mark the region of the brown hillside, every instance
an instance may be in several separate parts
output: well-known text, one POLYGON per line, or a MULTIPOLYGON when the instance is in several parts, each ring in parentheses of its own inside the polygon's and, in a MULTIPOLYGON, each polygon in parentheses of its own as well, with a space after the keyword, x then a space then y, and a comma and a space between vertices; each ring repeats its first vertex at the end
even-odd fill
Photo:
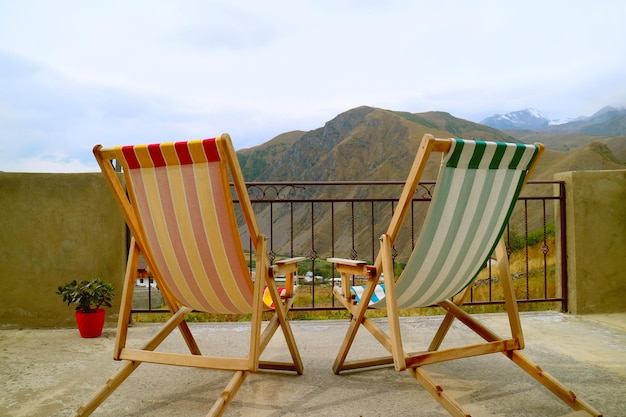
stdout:
POLYGON ((281 158, 284 153, 294 145, 305 133, 304 131, 292 131, 280 135, 267 142, 252 148, 243 149, 236 152, 245 178, 249 181, 253 181, 263 172, 273 165, 277 159, 281 158))
POLYGON ((244 172, 244 176, 250 181, 315 181, 338 180, 390 180, 403 179, 415 153, 419 142, 426 132, 439 137, 483 138, 489 140, 516 140, 496 129, 453 117, 447 113, 435 112, 412 114, 362 106, 343 113, 326 123, 324 127, 305 133, 281 154, 276 156, 271 162, 265 171, 252 173, 244 172))
MULTIPOLYGON (((445 112, 409 113, 362 106, 340 114, 320 128, 307 132, 291 132, 279 136, 260 146, 238 152, 246 181, 307 181, 403 181, 406 177, 422 136, 427 132, 439 137, 451 137, 503 141, 519 141, 499 130, 457 118, 445 112)), ((360 206, 354 209, 347 205, 336 204, 333 219, 328 204, 319 204, 314 207, 315 229, 314 236, 316 251, 329 251, 321 248, 350 248, 353 232, 358 246, 366 247, 372 239, 372 232, 376 237, 385 231, 389 218, 377 215, 373 233, 368 224, 368 209, 360 206), (353 218, 355 222, 354 232, 350 226, 353 218)), ((568 151, 547 150, 531 179, 552 180, 554 173, 573 170, 622 169, 626 166, 620 163, 626 150, 624 141, 606 139, 611 146, 598 142, 568 151), (622 152, 618 159, 610 149, 622 152)), ((311 239, 311 204, 295 204, 292 208, 287 205, 259 208, 259 221, 266 224, 273 218, 272 246, 278 253, 290 253, 292 234, 294 237, 293 247, 295 252, 308 253, 311 249, 302 246, 311 239)), ((297 188, 298 198, 397 198, 401 188, 387 187, 308 187, 297 188)), ((517 209, 512 220, 514 230, 519 231, 526 227, 523 211, 517 209)), ((534 214, 527 224, 530 231, 543 227, 544 219, 540 214, 534 214)), ((527 194, 552 195, 552 184, 526 190, 527 194)), ((435 179, 437 162, 433 161, 423 177, 427 180, 435 179)), ((391 213, 390 203, 377 203, 376 213, 391 213)), ((397 248, 408 248, 407 242, 410 236, 401 236, 397 248)), ((420 205, 414 214, 415 218, 423 216, 426 205, 420 205)), ((553 221, 554 208, 546 208, 547 222, 553 221)), ((530 142, 550 139, 536 134, 530 142)), ((319 252, 319 257, 330 256, 329 252, 319 252)), ((522 141, 530 141, 527 134, 522 141)))
POLYGON ((537 168, 536 179, 552 179, 555 173, 580 170, 603 170, 626 169, 626 165, 622 164, 613 154, 607 145, 600 142, 596 142, 588 145, 583 148, 573 150, 566 152, 562 152, 547 150, 544 155, 537 168))
POLYGON ((626 136, 616 136, 609 139, 605 142, 611 151, 620 162, 626 164, 626 136))

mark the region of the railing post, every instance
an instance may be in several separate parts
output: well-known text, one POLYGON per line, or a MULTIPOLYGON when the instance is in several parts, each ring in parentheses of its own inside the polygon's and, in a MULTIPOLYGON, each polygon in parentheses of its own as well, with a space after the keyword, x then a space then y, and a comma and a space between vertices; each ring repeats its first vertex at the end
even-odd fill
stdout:
POLYGON ((558 236, 560 243, 560 250, 558 254, 561 260, 560 264, 561 286, 561 296, 563 300, 561 304, 561 312, 568 312, 568 279, 567 256, 567 242, 566 199, 566 190, 565 183, 562 181, 558 183, 559 193, 558 207, 559 213, 558 220, 559 218, 559 228, 560 232, 558 236))

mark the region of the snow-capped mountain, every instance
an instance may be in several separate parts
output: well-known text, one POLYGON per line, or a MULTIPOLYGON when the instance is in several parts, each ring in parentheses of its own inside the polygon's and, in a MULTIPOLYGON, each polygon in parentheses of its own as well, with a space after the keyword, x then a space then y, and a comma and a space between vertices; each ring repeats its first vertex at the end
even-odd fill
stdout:
POLYGON ((534 109, 527 109, 513 112, 503 115, 495 115, 487 118, 479 123, 501 130, 512 129, 530 130, 537 132, 559 134, 577 132, 594 135, 621 135, 626 134, 626 107, 622 107, 606 106, 590 116, 552 120, 534 109))
POLYGON ((613 112, 622 113, 626 112, 626 106, 622 106, 618 107, 614 106, 606 106, 601 109, 592 115, 590 118, 594 118, 602 115, 608 113, 613 112))
POLYGON ((501 130, 508 129, 518 129, 539 130, 548 127, 551 123, 550 119, 534 109, 530 108, 527 109, 516 111, 502 115, 499 114, 486 118, 479 123, 501 130))
POLYGON ((589 116, 579 116, 577 117, 571 117, 559 119, 551 119, 549 124, 550 126, 554 126, 566 124, 572 122, 582 121, 590 119, 591 118, 595 116, 587 117, 589 116))

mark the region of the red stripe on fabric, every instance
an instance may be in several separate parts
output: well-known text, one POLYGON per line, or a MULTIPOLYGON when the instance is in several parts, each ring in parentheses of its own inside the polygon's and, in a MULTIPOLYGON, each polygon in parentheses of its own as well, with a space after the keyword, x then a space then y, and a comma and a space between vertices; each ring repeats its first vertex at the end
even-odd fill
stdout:
POLYGON ((192 164, 193 160, 189 151, 188 142, 176 142, 174 145, 180 164, 183 165, 192 164))
POLYGON ((224 246, 226 247, 228 262, 233 273, 236 282, 236 286, 242 290, 247 287, 252 292, 252 287, 245 262, 241 262, 241 256, 243 249, 238 235, 234 235, 233 231, 237 232, 237 225, 231 213, 232 196, 227 192, 231 189, 226 189, 224 184, 228 184, 227 173, 217 166, 211 166, 211 170, 217 171, 211 177, 212 185, 215 191, 220 193, 216 197, 216 211, 220 221, 218 225, 224 246), (224 175, 224 179, 219 177, 224 175))
MULTIPOLYGON (((246 313, 249 311, 242 311, 233 303, 230 295, 224 286, 224 281, 220 276, 214 262, 214 255, 210 248, 209 240, 211 231, 206 230, 202 213, 203 208, 201 206, 197 196, 197 186, 193 170, 184 170, 184 185, 186 193, 189 197, 187 201, 192 224, 197 225, 194 229, 194 237, 199 251, 201 255, 201 259, 213 292, 223 305, 227 309, 232 313, 246 313)), ((213 194, 215 205, 221 197, 213 194)), ((210 171, 207 171, 207 180, 211 181, 211 176, 210 171)), ((222 236, 216 236, 218 239, 222 236)))
MULTIPOLYGON (((178 225, 176 205, 171 190, 168 174, 165 170, 158 170, 156 173, 162 207, 163 207, 168 235, 173 247, 175 260, 170 260, 178 263, 182 276, 176 279, 185 281, 194 295, 202 295, 202 291, 199 286, 188 259, 184 244, 184 238, 178 225)), ((198 299, 199 305, 193 300, 184 298, 185 304, 201 311, 206 311, 208 307, 202 299, 198 299)), ((185 213, 179 213, 184 217, 185 213)))
MULTIPOLYGON (((248 300, 251 306, 252 300, 253 287, 248 270, 244 262, 242 265, 239 261, 243 252, 238 235, 236 241, 233 232, 237 233, 237 228, 232 229, 230 221, 230 211, 228 206, 228 202, 232 202, 232 196, 225 194, 224 183, 223 181, 228 179, 221 177, 226 175, 222 167, 210 163, 209 167, 211 186, 213 190, 214 201, 216 214, 219 220, 218 225, 219 231, 217 234, 224 245, 229 266, 235 282, 235 286, 239 291, 244 299, 248 300)), ((228 295, 226 290, 221 284, 220 287, 228 295)))
POLYGON ((148 151, 150 155, 154 165, 154 167, 162 167, 166 165, 166 162, 162 154, 161 149, 161 145, 159 144, 150 144, 152 145, 148 145, 148 151))
POLYGON ((217 147, 215 138, 208 139, 204 139, 202 142, 205 153, 207 157, 208 162, 219 162, 221 159, 217 147))
MULTIPOLYGON (((202 210, 198 197, 193 169, 190 167, 183 170, 183 185, 187 199, 187 203, 190 220, 195 226, 193 229, 194 237, 203 266, 207 276, 216 276, 217 274, 212 258, 205 231, 201 212, 202 210)), ((230 304, 225 306, 231 310, 234 310, 230 304)), ((217 290, 211 285, 214 295, 217 290)), ((210 309, 211 312, 219 312, 215 309, 210 309)), ((220 301, 224 301, 221 297, 217 297, 220 301)), ((209 298, 204 294, 205 299, 209 298)))
POLYGON ((124 157, 128 166, 129 166, 129 169, 136 169, 140 168, 140 164, 138 160, 134 150, 134 146, 123 146, 121 149, 124 157))
POLYGON ((155 229, 150 210, 147 193, 144 184, 141 171, 131 171, 131 177, 135 198, 137 204, 137 208, 143 221, 144 229, 147 239, 152 249, 152 253, 164 280, 170 284, 167 288, 174 296, 178 300, 183 300, 184 298, 176 285, 172 286, 173 280, 161 247, 158 243, 157 233, 155 229))

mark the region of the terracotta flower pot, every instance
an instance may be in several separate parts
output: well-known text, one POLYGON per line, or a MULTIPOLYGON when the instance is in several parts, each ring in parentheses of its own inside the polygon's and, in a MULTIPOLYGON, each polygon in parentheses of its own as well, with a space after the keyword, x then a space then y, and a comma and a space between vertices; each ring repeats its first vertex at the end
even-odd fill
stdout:
POLYGON ((94 312, 84 313, 78 309, 75 315, 77 324, 81 337, 86 338, 92 338, 99 337, 101 334, 103 329, 105 318, 105 309, 98 309, 94 312))

